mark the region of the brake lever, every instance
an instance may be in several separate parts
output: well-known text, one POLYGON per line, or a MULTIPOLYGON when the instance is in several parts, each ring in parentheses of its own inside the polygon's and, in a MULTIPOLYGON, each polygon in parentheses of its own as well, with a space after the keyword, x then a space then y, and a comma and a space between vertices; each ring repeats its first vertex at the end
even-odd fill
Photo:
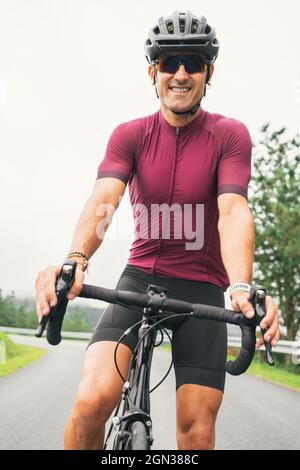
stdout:
POLYGON ((272 353, 272 346, 270 342, 265 340, 264 336, 268 330, 260 327, 261 322, 266 315, 265 301, 266 299, 266 290, 262 286, 258 285, 253 285, 250 290, 249 301, 253 304, 255 313, 255 319, 257 324, 260 328, 261 334, 263 338, 265 349, 266 360, 269 365, 274 366, 275 362, 272 353))
POLYGON ((42 317, 37 328, 35 335, 37 337, 42 337, 48 323, 50 316, 53 312, 59 305, 63 299, 66 299, 66 295, 70 289, 74 281, 75 277, 77 263, 73 260, 66 260, 63 265, 60 272, 56 282, 55 289, 57 297, 57 302, 56 306, 52 307, 48 315, 42 317))

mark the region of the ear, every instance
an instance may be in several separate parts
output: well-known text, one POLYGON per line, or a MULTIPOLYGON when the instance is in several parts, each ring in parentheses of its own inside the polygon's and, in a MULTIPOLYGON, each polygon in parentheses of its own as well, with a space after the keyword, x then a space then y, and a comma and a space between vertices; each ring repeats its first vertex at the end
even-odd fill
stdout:
POLYGON ((148 68, 148 74, 150 78, 152 85, 154 85, 155 81, 154 74, 155 76, 155 73, 153 65, 149 65, 148 68))

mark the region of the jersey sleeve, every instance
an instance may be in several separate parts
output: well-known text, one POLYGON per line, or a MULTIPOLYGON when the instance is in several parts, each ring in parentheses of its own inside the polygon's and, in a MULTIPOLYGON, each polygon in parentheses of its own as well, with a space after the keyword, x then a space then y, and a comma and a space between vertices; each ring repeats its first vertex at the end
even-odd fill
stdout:
POLYGON ((133 127, 130 123, 123 123, 115 128, 110 137, 107 144, 105 155, 98 168, 97 179, 108 177, 113 177, 122 180, 126 185, 134 168, 134 164, 136 151, 136 140, 133 127))
POLYGON ((221 139, 221 157, 218 169, 218 195, 226 193, 233 193, 241 195, 247 199, 248 190, 248 186, 251 176, 251 165, 252 143, 248 129, 241 122, 231 119, 225 119, 223 123, 221 123, 220 135, 221 139))

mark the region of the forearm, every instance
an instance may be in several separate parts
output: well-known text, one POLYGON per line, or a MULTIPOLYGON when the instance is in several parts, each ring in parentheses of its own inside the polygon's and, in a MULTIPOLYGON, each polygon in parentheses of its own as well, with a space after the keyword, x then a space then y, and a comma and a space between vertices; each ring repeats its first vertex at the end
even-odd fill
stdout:
POLYGON ((97 208, 97 204, 95 200, 91 197, 87 202, 80 216, 74 233, 73 238, 70 249, 70 252, 79 252, 83 253, 90 259, 91 257, 99 247, 104 239, 99 238, 97 234, 97 227, 103 218, 104 217, 97 217, 96 214, 97 208))
POLYGON ((218 226, 220 239, 221 255, 223 263, 229 278, 230 284, 234 284, 239 282, 252 283, 254 250, 254 226, 252 214, 248 208, 241 207, 224 216, 220 217, 218 226))

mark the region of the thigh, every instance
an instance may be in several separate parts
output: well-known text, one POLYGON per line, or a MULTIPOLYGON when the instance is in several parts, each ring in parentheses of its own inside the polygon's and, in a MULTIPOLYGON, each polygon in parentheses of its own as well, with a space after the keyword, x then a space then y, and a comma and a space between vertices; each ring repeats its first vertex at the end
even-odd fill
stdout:
MULTIPOLYGON (((72 412, 74 418, 77 419, 82 423, 106 422, 117 405, 121 398, 124 383, 117 371, 114 361, 115 342, 104 341, 92 344, 87 350, 81 379, 78 388, 72 412)), ((126 345, 120 345, 117 356, 118 366, 123 377, 127 378, 130 361, 132 356, 131 350, 126 345)))
POLYGON ((227 353, 227 332, 226 325, 212 321, 206 320, 199 320, 192 317, 187 319, 185 322, 173 331, 172 348, 172 354, 176 378, 176 391, 181 386, 187 383, 201 385, 218 389, 223 392, 225 384, 225 368, 227 353))
MULTIPOLYGON (((114 387, 121 388, 124 384, 116 368, 115 361, 115 351, 117 343, 113 341, 100 341, 92 344, 87 350, 83 369, 82 373, 81 382, 90 382, 91 390, 98 388, 109 389, 113 389, 114 387)), ((120 344, 117 351, 116 360, 120 371, 123 377, 126 378, 128 373, 129 366, 132 355, 130 348, 126 345, 120 344)))
POLYGON ((133 325, 140 321, 142 317, 142 311, 137 309, 110 304, 105 310, 101 316, 96 326, 93 331, 92 336, 88 344, 87 349, 90 349, 91 345, 96 343, 112 341, 116 343, 120 340, 125 331, 127 332, 121 341, 121 343, 129 347, 133 353, 133 351, 137 343, 138 331, 138 326, 135 327, 128 331, 133 325))
MULTIPOLYGON (((176 390, 186 384, 193 384, 212 388, 223 392, 225 383, 225 368, 227 353, 227 329, 226 324, 210 320, 200 320, 194 317, 188 317, 183 323, 173 330, 172 347, 172 354, 174 365, 176 380, 176 390)), ((178 285, 177 290, 179 296, 189 298, 191 302, 196 302, 211 305, 224 306, 224 296, 222 291, 216 286, 206 283, 196 283, 198 286, 192 283, 184 286, 184 291, 180 292, 178 285)))

